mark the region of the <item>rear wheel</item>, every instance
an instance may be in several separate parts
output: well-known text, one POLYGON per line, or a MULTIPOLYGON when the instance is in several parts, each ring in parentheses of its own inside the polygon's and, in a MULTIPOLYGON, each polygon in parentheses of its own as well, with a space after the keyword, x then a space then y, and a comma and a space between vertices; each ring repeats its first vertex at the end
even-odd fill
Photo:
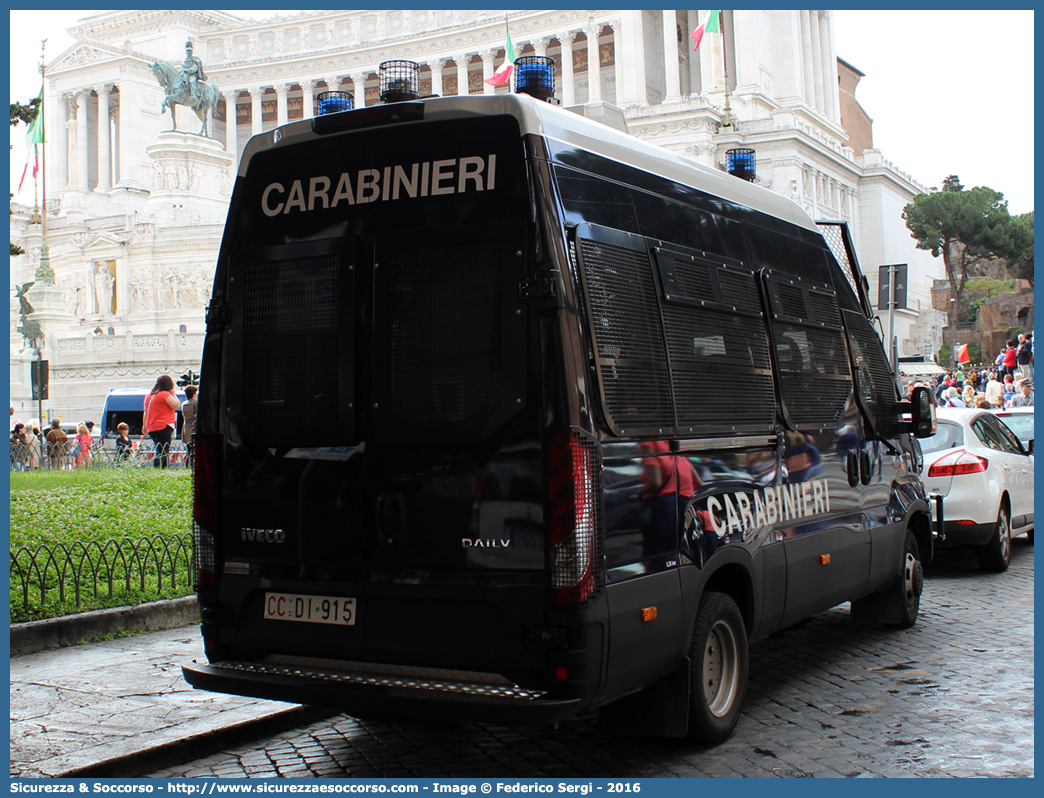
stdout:
POLYGON ((1007 506, 1002 503, 999 512, 994 532, 991 538, 986 544, 979 548, 978 555, 980 566, 985 570, 999 573, 1007 570, 1011 556, 1011 525, 1007 506))
POLYGON ((718 743, 728 739, 737 724, 747 681, 748 665, 748 643, 742 615, 735 601, 726 594, 709 592, 702 597, 697 614, 690 651, 691 681, 689 736, 692 740, 705 743, 718 743))

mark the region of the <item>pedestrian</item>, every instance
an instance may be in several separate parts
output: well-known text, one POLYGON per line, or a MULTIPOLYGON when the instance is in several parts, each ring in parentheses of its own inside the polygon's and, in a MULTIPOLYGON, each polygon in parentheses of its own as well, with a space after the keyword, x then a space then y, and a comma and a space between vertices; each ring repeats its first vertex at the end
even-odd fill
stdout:
POLYGON ((91 449, 93 440, 89 430, 85 423, 80 422, 77 427, 77 434, 75 438, 77 449, 75 464, 76 469, 86 468, 92 463, 93 459, 91 449))
POLYGON ((56 418, 51 421, 50 427, 46 435, 47 447, 47 452, 49 463, 51 469, 62 469, 65 465, 68 440, 68 436, 61 428, 61 424, 60 419, 56 418))
POLYGON ((124 463, 129 460, 133 448, 133 444, 129 436, 129 426, 124 422, 120 422, 117 426, 117 431, 118 435, 115 442, 116 456, 117 463, 124 463))
POLYGON ((1003 390, 1003 386, 1002 382, 998 380, 996 372, 990 372, 985 391, 985 397, 992 407, 996 409, 1000 408, 1002 404, 1003 390))
POLYGON ((1027 380, 1022 382, 1020 386, 1020 392, 1012 398, 1009 407, 1034 407, 1034 396, 1032 382, 1027 380))
POLYGON ((1003 388, 1002 398, 1002 407, 1007 408, 1010 401, 1015 395, 1015 388, 1011 379, 1006 376, 1003 388))
POLYGON ((193 442, 197 405, 196 395, 198 387, 190 385, 185 388, 186 401, 181 405, 182 417, 182 430, 181 437, 186 446, 188 467, 193 468, 193 442))
POLYGON ((27 442, 25 432, 25 424, 17 422, 12 430, 10 442, 10 457, 12 470, 22 471, 26 470, 28 458, 27 451, 27 442))
POLYGON ((162 375, 145 399, 143 419, 143 439, 146 433, 154 442, 156 451, 153 461, 154 468, 167 468, 170 450, 176 423, 176 411, 180 404, 174 393, 174 383, 168 375, 162 375))
POLYGON ((1019 368, 1022 372, 1025 378, 1031 380, 1033 379, 1033 362, 1032 339, 1032 333, 1019 334, 1019 344, 1017 352, 1017 360, 1019 368))
POLYGON ((967 406, 960 396, 958 390, 954 387, 950 387, 944 393, 944 407, 953 408, 963 408, 967 406))
POLYGON ((1004 354, 1004 373, 1008 376, 1013 376, 1017 366, 1017 352, 1015 339, 1009 339, 1007 342, 1007 348, 1004 354))
POLYGON ((31 471, 40 468, 41 452, 39 425, 37 420, 34 419, 27 422, 25 432, 27 448, 27 466, 31 471))

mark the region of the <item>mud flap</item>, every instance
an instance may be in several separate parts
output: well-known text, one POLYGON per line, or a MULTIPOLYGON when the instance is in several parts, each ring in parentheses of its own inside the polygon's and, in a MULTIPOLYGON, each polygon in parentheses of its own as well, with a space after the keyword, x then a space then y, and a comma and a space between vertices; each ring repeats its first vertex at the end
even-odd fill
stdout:
POLYGON ((620 699, 599 709, 599 726, 610 730, 644 735, 680 738, 688 734, 691 663, 689 657, 684 657, 676 671, 643 690, 620 699))

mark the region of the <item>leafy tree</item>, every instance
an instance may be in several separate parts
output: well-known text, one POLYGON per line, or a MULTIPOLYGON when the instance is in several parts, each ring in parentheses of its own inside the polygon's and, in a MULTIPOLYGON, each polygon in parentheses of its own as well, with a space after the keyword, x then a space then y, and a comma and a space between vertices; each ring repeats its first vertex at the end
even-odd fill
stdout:
POLYGON ((935 257, 942 257, 951 291, 948 352, 954 352, 958 320, 963 317, 963 300, 970 269, 984 260, 1002 258, 1011 261, 1026 248, 1026 227, 1011 217, 1002 193, 986 187, 964 188, 955 174, 945 179, 941 190, 919 195, 903 209, 903 217, 919 248, 930 252, 935 257))
POLYGON ((10 110, 11 126, 14 127, 20 122, 30 125, 35 119, 39 111, 40 97, 35 97, 28 104, 24 105, 17 103, 10 103, 10 110))
POLYGON ((1016 217, 1015 222, 1021 229, 1018 233, 1021 239, 1022 249, 1009 264, 1009 270, 1013 276, 1027 280, 1032 284, 1034 280, 1034 215, 1032 211, 1016 217))

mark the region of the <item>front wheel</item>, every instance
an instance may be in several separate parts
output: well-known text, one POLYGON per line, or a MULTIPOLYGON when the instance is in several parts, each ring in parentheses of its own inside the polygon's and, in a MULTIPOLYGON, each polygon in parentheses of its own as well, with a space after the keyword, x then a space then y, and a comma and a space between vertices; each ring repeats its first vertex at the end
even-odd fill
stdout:
POLYGON ((919 561, 919 549, 915 536, 911 531, 907 530, 904 553, 899 586, 902 591, 900 602, 902 607, 900 620, 894 626, 904 629, 912 627, 916 622, 919 611, 919 602, 923 586, 923 575, 921 565, 919 561))
POLYGON ((690 649, 691 679, 689 738, 694 741, 713 744, 722 742, 730 736, 738 721, 746 686, 748 670, 748 647, 746 631, 742 615, 736 602, 726 594, 709 592, 702 596, 698 610, 690 649))
POLYGON ((980 548, 978 554, 980 565, 984 570, 1000 573, 1006 571, 1009 565, 1011 556, 1011 525, 1007 507, 1002 503, 998 513, 998 517, 993 534, 989 541, 980 548))

